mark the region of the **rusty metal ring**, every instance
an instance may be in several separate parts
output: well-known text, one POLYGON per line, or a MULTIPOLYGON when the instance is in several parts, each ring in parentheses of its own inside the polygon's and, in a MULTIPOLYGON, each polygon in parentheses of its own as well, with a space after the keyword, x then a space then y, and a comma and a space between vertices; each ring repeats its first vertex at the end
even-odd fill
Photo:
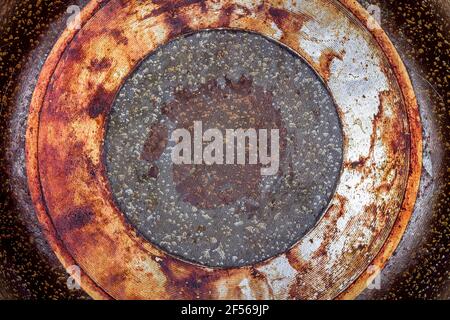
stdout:
POLYGON ((107 1, 93 0, 83 9, 81 30, 66 30, 57 42, 41 72, 32 100, 28 122, 26 149, 29 187, 38 217, 50 244, 64 266, 79 265, 82 270, 81 287, 94 298, 139 299, 304 299, 351 298, 356 296, 393 253, 408 223, 417 193, 421 168, 422 141, 420 119, 414 93, 404 65, 384 32, 354 0, 329 1, 325 0, 291 1, 202 0, 107 1), (316 227, 285 253, 252 266, 225 269, 211 268, 190 263, 169 255, 139 236, 115 205, 109 188, 102 157, 102 148, 107 114, 119 88, 138 63, 159 46, 180 35, 201 30, 228 28, 255 32, 283 43, 304 58, 322 78, 333 96, 343 126, 344 140, 344 162, 339 184, 326 211, 316 227))

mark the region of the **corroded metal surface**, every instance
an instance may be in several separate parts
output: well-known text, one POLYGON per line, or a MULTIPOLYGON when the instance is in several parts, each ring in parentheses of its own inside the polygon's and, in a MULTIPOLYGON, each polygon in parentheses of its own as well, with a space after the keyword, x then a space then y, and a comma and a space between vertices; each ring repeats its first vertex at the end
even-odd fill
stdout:
POLYGON ((342 166, 342 132, 334 103, 328 91, 317 75, 303 60, 286 48, 258 34, 232 30, 208 30, 177 38, 153 53, 143 61, 121 88, 109 114, 104 147, 106 171, 115 202, 126 218, 148 240, 169 253, 192 262, 212 267, 234 267, 253 264, 284 252, 314 227, 333 195, 342 166), (177 165, 172 163, 171 154, 174 143, 168 140, 176 128, 192 128, 193 122, 201 119, 203 128, 219 128, 225 137, 227 128, 279 128, 281 144, 279 168, 277 174, 262 177, 260 165, 177 165))
POLYGON ((83 270, 82 287, 95 298, 181 298, 274 298, 278 299, 349 298, 360 292, 373 274, 369 265, 381 267, 393 252, 406 226, 415 200, 421 168, 421 127, 414 95, 406 72, 398 56, 382 30, 376 27, 370 32, 362 26, 367 23, 368 16, 354 1, 341 0, 340 4, 328 1, 194 1, 157 1, 153 2, 127 1, 91 2, 82 13, 83 26, 79 32, 67 30, 56 45, 43 69, 31 103, 27 135, 27 166, 30 189, 40 220, 54 250, 64 265, 78 264, 83 270), (106 115, 117 91, 125 78, 148 53, 174 37, 187 32, 214 28, 230 28, 257 32, 281 42, 301 55, 324 80, 335 100, 343 127, 344 141, 344 164, 339 184, 327 210, 317 226, 286 253, 252 266, 226 269, 213 269, 185 262, 168 255, 142 239, 126 222, 112 200, 102 161, 102 145, 106 115))

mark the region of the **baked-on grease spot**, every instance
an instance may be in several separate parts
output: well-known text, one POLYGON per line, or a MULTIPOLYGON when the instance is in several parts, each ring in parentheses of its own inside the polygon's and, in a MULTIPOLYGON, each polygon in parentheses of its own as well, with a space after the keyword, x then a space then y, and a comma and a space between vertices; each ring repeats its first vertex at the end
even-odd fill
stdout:
POLYGON ((161 6, 157 8, 152 11, 148 14, 143 17, 143 20, 153 17, 158 16, 164 13, 166 13, 170 14, 176 11, 181 8, 192 5, 193 4, 200 4, 202 8, 203 11, 204 9, 204 4, 205 0, 181 0, 177 1, 167 0, 153 0, 153 3, 160 5, 161 6))
POLYGON ((181 34, 185 34, 190 32, 193 30, 189 27, 188 20, 188 19, 184 17, 181 13, 176 13, 178 14, 170 14, 166 16, 166 21, 167 25, 170 30, 168 37, 172 39, 181 34))
POLYGON ((58 232, 62 234, 76 230, 82 229, 82 228, 90 223, 94 219, 95 215, 90 207, 80 207, 71 210, 65 213, 55 221, 55 226, 58 232))
MULTIPOLYGON (((234 82, 227 78, 221 79, 220 83, 216 80, 212 80, 200 86, 193 92, 186 89, 180 90, 174 94, 175 99, 163 108, 163 114, 176 124, 177 129, 188 129, 193 137, 193 121, 202 121, 204 128, 218 128, 225 137, 226 129, 243 128, 265 129, 269 130, 276 129, 280 131, 280 155, 284 153, 286 134, 286 130, 283 125, 280 111, 275 109, 272 103, 272 94, 261 87, 254 85, 252 79, 242 76, 239 80, 234 82), (212 104, 216 108, 211 108, 212 104)), ((240 199, 259 201, 260 193, 259 187, 262 178, 260 164, 208 165, 183 164, 173 166, 173 178, 176 185, 176 189, 182 199, 199 208, 210 209, 235 202, 240 199)), ((246 203, 245 207, 251 206, 246 203)))
POLYGON ((105 57, 104 57, 100 59, 94 58, 91 62, 89 67, 90 71, 99 72, 103 71, 109 68, 112 64, 111 60, 105 57))
POLYGON ((163 124, 160 123, 153 126, 150 130, 147 140, 146 140, 141 154, 141 158, 146 161, 151 162, 155 161, 160 158, 163 152, 166 147, 168 140, 168 131, 167 127, 163 124))
POLYGON ((128 38, 124 36, 122 31, 118 29, 114 29, 110 31, 112 36, 113 36, 117 43, 117 44, 122 45, 127 45, 128 43, 128 38))
POLYGON ((89 107, 88 108, 88 113, 89 117, 94 118, 96 118, 102 114, 104 114, 109 108, 112 101, 111 93, 105 89, 102 85, 100 85, 97 90, 94 97, 93 98, 89 107))
POLYGON ((152 165, 149 170, 148 173, 149 177, 156 179, 158 178, 159 174, 159 168, 157 166, 153 165, 152 165))

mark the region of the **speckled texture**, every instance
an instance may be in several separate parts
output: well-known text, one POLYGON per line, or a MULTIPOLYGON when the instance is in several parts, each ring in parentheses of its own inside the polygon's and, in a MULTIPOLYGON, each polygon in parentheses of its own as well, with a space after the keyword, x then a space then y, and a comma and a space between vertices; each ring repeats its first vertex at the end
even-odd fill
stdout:
POLYGON ((327 205, 335 187, 340 172, 342 159, 342 135, 338 118, 333 102, 324 85, 305 62, 285 48, 258 35, 231 31, 206 31, 175 40, 149 57, 126 83, 115 102, 110 116, 105 148, 108 171, 112 189, 119 206, 131 222, 146 237, 169 252, 188 260, 212 266, 228 267, 255 263, 285 251, 313 227, 327 205), (280 132, 280 170, 277 175, 260 177, 258 165, 173 165, 170 157, 171 143, 161 149, 157 143, 170 135, 174 128, 189 128, 198 120, 202 120, 205 128, 233 129, 244 128, 269 129, 278 128, 280 132), (155 131, 162 133, 154 139, 155 147, 150 149, 159 151, 154 158, 143 152, 148 135, 156 135, 155 131))
POLYGON ((68 275, 52 252, 41 233, 31 205, 26 184, 24 157, 24 141, 27 109, 31 95, 39 70, 45 59, 45 53, 50 50, 60 31, 65 25, 65 9, 74 2, 64 1, 24 1, 8 1, 0 3, 0 179, 0 299, 86 299, 90 298, 81 290, 69 290, 66 284, 68 275))
POLYGON ((380 6, 381 12, 381 25, 393 42, 406 65, 411 76, 421 110, 421 115, 424 126, 424 170, 421 181, 421 188, 410 224, 401 243, 380 276, 382 287, 378 290, 367 290, 361 294, 361 299, 450 299, 450 264, 449 253, 450 249, 449 200, 450 191, 448 182, 450 170, 448 168, 450 152, 448 137, 450 89, 449 84, 450 77, 449 60, 450 55, 449 22, 450 5, 449 1, 429 0, 414 2, 406 0, 389 0, 385 1, 360 1, 366 7, 371 4, 380 6))

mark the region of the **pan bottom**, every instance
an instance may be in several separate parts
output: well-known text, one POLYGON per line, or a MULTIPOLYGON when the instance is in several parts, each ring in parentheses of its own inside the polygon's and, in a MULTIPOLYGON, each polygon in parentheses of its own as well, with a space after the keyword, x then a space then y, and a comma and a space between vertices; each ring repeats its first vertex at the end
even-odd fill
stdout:
MULTIPOLYGON (((189 261, 213 267, 231 267, 251 264, 264 260, 287 250, 313 227, 327 206, 339 177, 342 161, 342 134, 338 116, 332 99, 325 86, 306 62, 286 48, 260 35, 236 31, 216 30, 199 32, 172 41, 145 59, 123 86, 111 110, 105 144, 107 173, 116 203, 132 225, 148 240, 169 253, 189 261), (268 166, 260 163, 250 164, 250 145, 246 147, 245 164, 234 162, 227 163, 227 130, 254 129, 257 134, 267 129, 267 154, 272 156, 273 174, 263 174, 262 169, 268 166), (217 130, 223 135, 223 164, 218 161, 214 164, 195 162, 195 140, 200 125, 200 137, 208 128, 217 130), (177 130, 186 130, 190 135, 191 157, 193 163, 175 163, 172 152, 179 141, 170 139, 177 130), (275 167, 276 149, 270 144, 276 139, 271 132, 278 132, 278 153, 279 165, 275 167)), ((199 142, 203 153, 210 142, 203 140, 199 142)), ((262 142, 263 137, 260 133, 257 137, 258 147, 262 142)), ((261 149, 255 148, 259 153, 257 159, 261 160, 261 149)), ((219 159, 216 149, 212 154, 219 159)), ((237 153, 238 144, 232 149, 237 153)))

